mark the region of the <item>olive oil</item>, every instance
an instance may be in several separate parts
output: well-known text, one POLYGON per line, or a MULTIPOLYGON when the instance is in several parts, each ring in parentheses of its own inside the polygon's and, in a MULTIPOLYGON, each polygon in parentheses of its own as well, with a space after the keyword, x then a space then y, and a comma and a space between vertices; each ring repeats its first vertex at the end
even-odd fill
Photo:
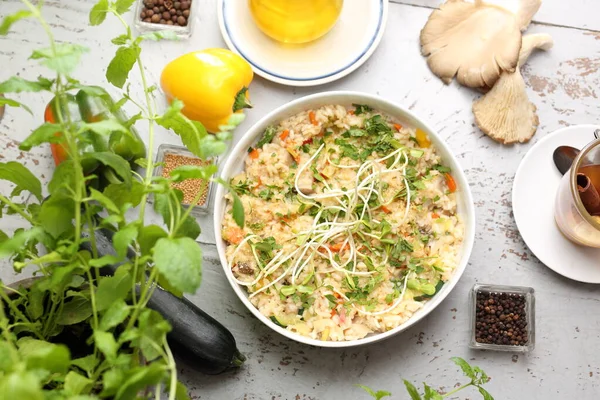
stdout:
POLYGON ((277 41, 296 44, 309 42, 320 38, 333 28, 342 10, 343 0, 249 0, 250 11, 259 29, 268 36, 277 41))

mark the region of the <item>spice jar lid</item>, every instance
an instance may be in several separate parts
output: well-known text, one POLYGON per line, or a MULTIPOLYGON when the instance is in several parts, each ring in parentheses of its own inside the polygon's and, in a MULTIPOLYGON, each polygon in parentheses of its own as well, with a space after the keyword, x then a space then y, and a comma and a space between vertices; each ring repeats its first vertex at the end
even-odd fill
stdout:
POLYGON ((470 292, 471 332, 469 347, 473 349, 518 352, 531 352, 535 346, 535 293, 532 287, 509 286, 486 284, 475 284, 470 292))
MULTIPOLYGON (((216 165, 218 161, 217 157, 203 160, 196 156, 185 147, 167 144, 163 144, 159 146, 156 158, 156 166, 154 170, 154 176, 165 176, 173 169, 182 165, 189 165, 204 166, 212 164, 216 165)), ((183 192, 184 197, 182 202, 182 206, 187 209, 194 198, 202 191, 201 201, 196 206, 192 207, 191 213, 197 216, 205 214, 209 212, 211 204, 213 182, 200 179, 190 179, 179 183, 175 187, 183 192)))

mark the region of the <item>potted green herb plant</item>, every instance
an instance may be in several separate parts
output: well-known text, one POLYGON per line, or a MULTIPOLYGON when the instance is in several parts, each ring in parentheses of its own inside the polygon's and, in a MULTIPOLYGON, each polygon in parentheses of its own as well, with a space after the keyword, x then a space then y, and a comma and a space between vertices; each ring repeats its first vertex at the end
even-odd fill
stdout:
MULTIPOLYGON (((153 176, 154 133, 157 125, 173 130, 197 157, 207 158, 224 152, 231 130, 243 118, 239 114, 217 135, 208 134, 202 125, 181 115, 182 103, 175 100, 163 113, 158 110, 153 95, 156 88, 148 83, 140 55, 143 42, 149 40, 175 39, 169 32, 154 32, 135 37, 122 16, 132 6, 133 0, 100 0, 90 12, 90 24, 99 25, 111 14, 123 24, 124 33, 111 40, 118 48, 106 71, 106 78, 115 88, 124 89, 131 69, 138 68, 144 92, 144 101, 133 100, 126 88, 115 102, 103 87, 81 83, 71 76, 79 60, 89 50, 77 43, 57 43, 41 11, 43 1, 22 0, 23 9, 0 22, 0 35, 7 35, 13 24, 24 18, 36 19, 48 34, 49 46, 33 51, 31 58, 49 70, 52 76, 29 80, 16 76, 0 83, 0 106, 21 107, 31 112, 27 106, 9 97, 14 92, 51 93, 53 116, 29 134, 19 147, 24 151, 42 145, 60 146, 64 154, 46 188, 23 164, 13 161, 0 164, 0 179, 11 182, 14 186, 11 194, 0 194, 0 212, 19 216, 29 225, 10 234, 0 232, 0 257, 9 258, 16 272, 29 271, 38 278, 14 285, 0 285, 0 399, 57 399, 84 400, 102 398, 118 399, 159 398, 164 391, 170 400, 188 398, 185 388, 178 380, 171 343, 180 344, 191 337, 171 341, 172 329, 177 329, 177 315, 168 320, 161 315, 160 304, 191 312, 209 329, 215 328, 222 336, 215 348, 233 347, 224 363, 196 342, 196 351, 218 364, 214 373, 244 361, 237 351, 233 338, 188 302, 176 303, 177 296, 197 291, 201 280, 202 251, 195 241, 201 231, 198 223, 181 204, 181 192, 171 188, 172 183, 191 178, 214 179, 215 166, 186 166, 175 169, 168 178, 153 176), (72 100, 81 95, 108 107, 101 120, 83 118, 72 100), (147 132, 147 151, 126 152, 121 145, 135 140, 134 124, 147 132), (154 195, 154 208, 163 218, 165 227, 145 224, 147 198, 154 195), (121 107, 130 101, 140 111, 130 119, 119 117, 121 107), (22 203, 15 199, 23 192, 29 192, 33 201, 22 203)), ((244 224, 240 201, 236 199, 235 215, 237 223, 244 224)))

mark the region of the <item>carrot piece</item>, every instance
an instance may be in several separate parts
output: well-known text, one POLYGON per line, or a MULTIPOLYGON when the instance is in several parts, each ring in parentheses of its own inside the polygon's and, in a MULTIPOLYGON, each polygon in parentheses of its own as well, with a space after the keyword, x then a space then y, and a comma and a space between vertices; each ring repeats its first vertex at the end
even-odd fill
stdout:
POLYGON ((354 110, 350 110, 349 109, 348 114, 353 115, 355 114, 355 111, 354 110))
POLYGON ((341 299, 341 295, 339 293, 335 292, 334 291, 334 296, 339 299, 340 297, 341 299))
POLYGON ((284 130, 280 135, 280 138, 283 142, 289 135, 289 130, 284 130))
POLYGON ((391 210, 384 205, 382 205, 381 208, 381 210, 387 214, 390 214, 391 212, 391 210))
POLYGON ((333 318, 335 316, 337 312, 335 308, 331 310, 331 318, 333 318))
POLYGON ((435 212, 434 211, 431 215, 433 219, 437 219, 439 218, 439 214, 435 212))
POLYGON ((451 194, 457 190, 457 185, 454 179, 449 173, 445 173, 445 175, 446 183, 451 194))
POLYGON ((343 249, 344 250, 348 250, 350 247, 349 243, 345 243, 347 244, 342 248, 342 243, 336 243, 328 246, 331 251, 339 252, 340 251, 343 249))
POLYGON ((244 233, 242 229, 238 227, 231 227, 226 229, 225 229, 222 236, 226 241, 232 244, 238 244, 242 241, 244 237, 244 233))
POLYGON ((250 158, 253 159, 257 159, 259 157, 259 153, 258 149, 253 149, 249 154, 250 158))
POLYGON ((314 112, 312 111, 310 111, 309 114, 309 119, 312 125, 318 125, 318 121, 316 120, 316 116, 314 112))
POLYGON ((399 131, 403 128, 403 126, 399 124, 395 124, 393 125, 396 130, 399 131))

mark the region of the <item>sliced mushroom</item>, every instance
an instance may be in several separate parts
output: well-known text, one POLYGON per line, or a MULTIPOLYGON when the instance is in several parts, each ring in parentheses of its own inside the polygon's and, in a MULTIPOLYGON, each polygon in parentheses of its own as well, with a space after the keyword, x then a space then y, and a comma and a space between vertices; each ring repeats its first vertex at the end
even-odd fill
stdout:
MULTIPOLYGON (((536 106, 528 100, 525 83, 518 67, 513 73, 503 73, 498 81, 492 89, 473 104, 473 111, 476 123, 481 130, 493 139, 504 144, 521 143, 529 141, 536 131, 539 124, 539 119, 536 113, 536 106)), ((519 66, 525 63, 531 52, 535 49, 548 50, 553 44, 552 38, 545 34, 534 34, 524 36, 519 58, 519 66)))
POLYGON ((427 61, 431 71, 446 83, 450 83, 454 77, 463 85, 474 88, 485 87, 492 87, 503 71, 513 72, 517 66, 521 40, 520 26, 514 13, 498 6, 485 4, 480 0, 470 3, 460 0, 449 0, 432 13, 427 23, 421 32, 420 39, 422 55, 428 57, 427 61))

